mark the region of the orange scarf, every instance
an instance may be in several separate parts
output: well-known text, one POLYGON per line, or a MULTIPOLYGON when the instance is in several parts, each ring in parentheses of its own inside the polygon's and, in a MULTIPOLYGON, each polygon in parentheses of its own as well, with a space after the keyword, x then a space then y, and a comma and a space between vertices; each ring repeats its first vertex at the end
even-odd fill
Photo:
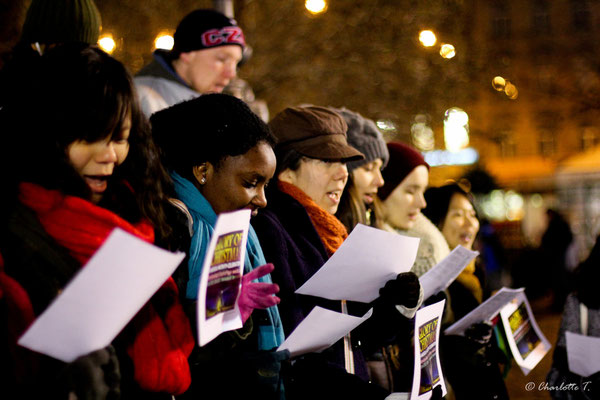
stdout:
POLYGON ((324 245, 329 256, 331 256, 341 245, 348 235, 347 231, 344 225, 333 215, 324 210, 320 207, 307 195, 300 189, 294 185, 283 181, 278 181, 278 190, 291 196, 303 206, 307 212, 320 238, 324 245))

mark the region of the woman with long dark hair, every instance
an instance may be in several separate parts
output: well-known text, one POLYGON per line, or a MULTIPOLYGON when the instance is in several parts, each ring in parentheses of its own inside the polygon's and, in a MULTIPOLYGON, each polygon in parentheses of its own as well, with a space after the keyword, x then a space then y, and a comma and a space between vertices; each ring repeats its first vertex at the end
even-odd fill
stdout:
POLYGON ((62 45, 47 51, 40 59, 30 80, 21 84, 32 96, 9 101, 2 110, 3 138, 2 157, 5 188, 3 199, 0 250, 4 259, 5 277, 23 288, 16 297, 18 307, 32 312, 25 318, 6 309, 6 359, 13 374, 2 387, 18 398, 67 398, 71 391, 79 398, 101 398, 118 396, 119 391, 122 398, 168 398, 187 390, 191 379, 187 362, 193 343, 189 322, 179 302, 177 287, 172 279, 168 280, 117 337, 105 354, 89 356, 81 369, 76 363, 66 364, 16 346, 16 340, 34 316, 40 315, 100 246, 114 228, 120 228, 150 243, 167 241, 171 232, 165 218, 167 176, 161 165, 146 122, 139 109, 131 77, 122 64, 97 48, 80 45, 62 45))

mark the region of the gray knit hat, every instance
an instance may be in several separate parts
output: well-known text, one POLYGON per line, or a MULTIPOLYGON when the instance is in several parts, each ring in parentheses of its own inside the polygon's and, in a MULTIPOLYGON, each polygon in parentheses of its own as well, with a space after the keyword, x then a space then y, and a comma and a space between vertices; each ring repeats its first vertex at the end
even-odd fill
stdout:
POLYGON ((100 14, 93 0, 33 0, 28 10, 22 30, 21 41, 25 43, 33 43, 38 42, 44 44, 78 42, 93 44, 97 43, 100 31, 101 23, 100 14))
POLYGON ((351 111, 345 108, 337 109, 332 109, 340 114, 344 119, 348 126, 347 136, 348 144, 357 149, 366 156, 363 160, 353 161, 346 164, 349 172, 365 164, 373 161, 378 158, 382 158, 384 168, 387 164, 389 159, 389 153, 386 144, 381 133, 373 121, 360 115, 359 113, 351 111))

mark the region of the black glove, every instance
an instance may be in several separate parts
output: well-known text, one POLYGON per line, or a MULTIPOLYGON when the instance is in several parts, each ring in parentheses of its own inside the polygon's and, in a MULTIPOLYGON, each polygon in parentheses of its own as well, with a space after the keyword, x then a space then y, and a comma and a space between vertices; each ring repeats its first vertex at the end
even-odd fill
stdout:
POLYGON ((439 400, 443 399, 442 395, 443 391, 442 390, 441 385, 438 385, 434 387, 432 391, 432 395, 430 399, 433 400, 439 400))
POLYGON ((440 291, 435 294, 432 295, 423 302, 423 306, 428 306, 439 302, 443 300, 446 300, 445 307, 446 307, 448 303, 447 300, 447 296, 445 292, 444 291, 440 291))
POLYGON ((381 299, 385 302, 391 304, 404 306, 408 308, 413 308, 417 306, 420 294, 421 287, 417 275, 412 272, 399 273, 396 278, 387 282, 383 288, 379 291, 381 299))
POLYGON ((484 322, 478 322, 480 323, 475 323, 468 327, 465 331, 465 337, 481 344, 488 344, 492 336, 492 331, 493 327, 489 324, 484 322))
POLYGON ((65 373, 68 383, 70 392, 75 393, 77 400, 88 400, 119 399, 120 395, 120 374, 119 363, 114 349, 111 345, 103 349, 98 350, 78 358, 67 366, 65 373))

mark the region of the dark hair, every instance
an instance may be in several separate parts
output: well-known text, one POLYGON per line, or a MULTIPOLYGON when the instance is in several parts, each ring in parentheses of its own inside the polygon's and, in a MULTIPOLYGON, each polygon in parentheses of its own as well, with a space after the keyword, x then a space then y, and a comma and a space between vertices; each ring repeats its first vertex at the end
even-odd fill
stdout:
POLYGON ((39 58, 34 69, 36 73, 23 83, 23 89, 30 97, 23 96, 7 104, 3 111, 13 132, 5 136, 3 142, 17 160, 10 173, 13 185, 24 181, 36 183, 46 188, 87 199, 91 199, 91 191, 71 164, 67 153, 69 145, 76 141, 94 142, 108 138, 120 132, 127 118, 131 118, 128 158, 114 170, 109 187, 100 204, 132 222, 147 218, 151 220, 161 235, 166 235, 171 230, 165 222, 162 204, 166 198, 164 192, 169 179, 159 162, 157 151, 153 144, 148 124, 140 109, 131 76, 122 64, 95 46, 80 44, 64 44, 52 48, 39 58))
POLYGON ((372 204, 366 205, 357 190, 352 177, 352 173, 349 173, 348 180, 341 197, 339 205, 335 215, 344 225, 350 233, 358 223, 375 227, 382 229, 382 222, 378 217, 382 215, 381 206, 381 202, 376 196, 372 204))
POLYGON ((267 124, 263 121, 241 100, 233 96, 224 94, 207 94, 171 107, 153 114, 150 120, 155 141, 160 148, 162 157, 166 166, 183 177, 193 182, 193 167, 209 162, 216 168, 220 168, 220 162, 226 158, 245 154, 251 149, 260 143, 265 142, 273 148, 275 140, 267 124))
POLYGON ((425 191, 424 196, 427 205, 421 212, 436 226, 441 229, 447 215, 452 197, 456 194, 459 194, 464 196, 473 204, 472 196, 457 183, 452 183, 439 187, 433 187, 429 188, 425 191))

